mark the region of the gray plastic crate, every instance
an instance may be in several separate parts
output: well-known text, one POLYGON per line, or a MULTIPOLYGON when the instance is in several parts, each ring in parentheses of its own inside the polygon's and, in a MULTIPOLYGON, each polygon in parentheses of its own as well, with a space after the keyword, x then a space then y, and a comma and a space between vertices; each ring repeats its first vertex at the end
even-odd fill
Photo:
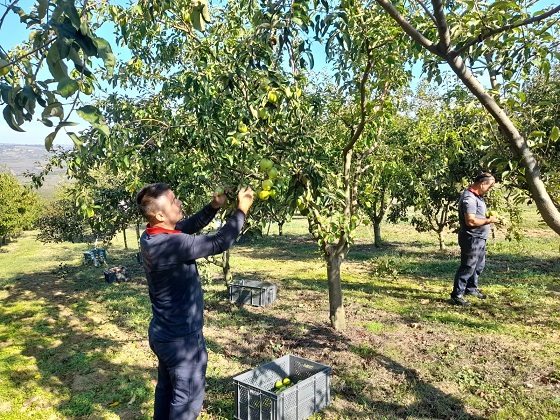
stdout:
POLYGON ((299 420, 306 419, 330 403, 330 382, 331 368, 325 365, 292 355, 287 355, 247 372, 238 375, 233 378, 235 389, 235 419, 244 420, 299 420), (274 392, 275 383, 287 377, 295 384, 278 394, 274 392))
POLYGON ((276 300, 277 292, 277 287, 275 284, 252 280, 240 280, 232 283, 228 286, 230 301, 241 304, 249 304, 255 306, 266 306, 272 303, 276 300))

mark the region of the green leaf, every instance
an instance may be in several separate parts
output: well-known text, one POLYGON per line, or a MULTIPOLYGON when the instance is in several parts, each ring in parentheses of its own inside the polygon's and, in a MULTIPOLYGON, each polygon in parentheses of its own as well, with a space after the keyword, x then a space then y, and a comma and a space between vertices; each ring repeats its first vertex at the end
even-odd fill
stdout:
POLYGON ((40 120, 45 126, 49 127, 53 127, 53 125, 54 125, 52 121, 51 121, 47 118, 43 118, 40 120))
POLYGON ((76 8, 73 1, 65 1, 63 4, 64 11, 65 11, 67 16, 69 17, 72 24, 76 30, 80 29, 81 19, 80 21, 80 16, 77 9, 76 8))
POLYGON ((8 105, 3 109, 3 114, 4 118, 8 125, 12 130, 20 132, 24 132, 26 130, 23 130, 15 120, 14 115, 12 109, 10 105, 8 105))
POLYGON ((66 64, 61 60, 58 48, 54 43, 49 49, 47 53, 47 64, 50 72, 56 81, 62 80, 63 78, 68 77, 68 72, 66 64))
POLYGON ((72 140, 77 149, 80 150, 83 144, 83 142, 79 136, 72 132, 67 132, 68 135, 72 140))
POLYGON ((39 19, 42 20, 46 15, 49 3, 49 0, 38 0, 37 11, 39 19))
POLYGON ((97 129, 100 133, 107 137, 111 136, 110 135, 110 128, 104 123, 92 123, 92 126, 97 129))
POLYGON ((533 138, 539 138, 544 136, 545 134, 545 132, 539 130, 535 130, 529 134, 528 138, 532 139, 533 138))
POLYGON ((101 38, 95 38, 94 41, 97 47, 98 57, 102 59, 107 70, 108 77, 112 77, 114 70, 116 62, 115 57, 113 53, 110 45, 105 39, 101 38))
POLYGON ((558 126, 554 126, 551 131, 550 138, 552 141, 557 142, 560 137, 560 130, 558 126))
POLYGON ((47 151, 50 151, 52 149, 52 145, 57 133, 57 131, 54 131, 45 137, 45 147, 47 151))
POLYGON ((78 115, 86 121, 92 124, 96 123, 100 123, 102 120, 102 115, 98 108, 95 107, 91 105, 87 105, 83 107, 82 107, 77 110, 78 115))
POLYGON ((65 77, 58 82, 57 89, 58 93, 65 98, 67 98, 75 94, 79 90, 79 86, 77 81, 68 77, 65 77))

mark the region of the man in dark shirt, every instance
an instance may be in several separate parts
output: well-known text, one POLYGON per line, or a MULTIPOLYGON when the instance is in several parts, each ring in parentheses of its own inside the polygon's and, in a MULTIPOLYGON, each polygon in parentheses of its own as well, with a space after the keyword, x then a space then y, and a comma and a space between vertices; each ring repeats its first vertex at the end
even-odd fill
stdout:
POLYGON ((181 203, 167 184, 155 183, 143 187, 137 195, 137 204, 148 224, 140 239, 140 245, 152 308, 152 317, 148 331, 150 347, 158 359, 158 381, 155 392, 154 420, 195 420, 201 411, 204 395, 205 381, 208 356, 203 334, 203 293, 195 259, 222 253, 233 245, 243 226, 247 213, 253 202, 253 191, 249 188, 240 190, 238 194, 238 207, 215 235, 194 235, 213 220, 219 210, 226 202, 226 196, 215 192, 212 201, 196 214, 184 220, 181 203))
POLYGON ((484 268, 485 262, 486 242, 490 229, 489 225, 498 221, 495 216, 486 217, 486 206, 483 196, 495 185, 495 178, 489 172, 483 172, 476 177, 473 182, 462 194, 459 200, 459 218, 460 228, 458 234, 458 240, 461 251, 461 263, 455 275, 453 290, 451 294, 451 303, 468 307, 469 303, 463 296, 471 295, 484 300, 487 296, 478 289, 478 279, 484 268))

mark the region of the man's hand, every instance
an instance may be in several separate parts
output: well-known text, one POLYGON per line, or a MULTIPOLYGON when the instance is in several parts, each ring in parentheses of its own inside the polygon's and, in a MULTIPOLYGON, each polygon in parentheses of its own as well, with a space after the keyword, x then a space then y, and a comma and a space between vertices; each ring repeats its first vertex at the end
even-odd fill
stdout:
POLYGON ((247 215, 250 208, 253 202, 254 197, 254 193, 252 189, 249 187, 245 188, 241 188, 238 193, 238 208, 242 211, 247 215))
POLYGON ((227 196, 224 191, 224 187, 219 187, 214 191, 213 198, 210 204, 212 208, 217 209, 221 208, 226 202, 227 200, 227 196))

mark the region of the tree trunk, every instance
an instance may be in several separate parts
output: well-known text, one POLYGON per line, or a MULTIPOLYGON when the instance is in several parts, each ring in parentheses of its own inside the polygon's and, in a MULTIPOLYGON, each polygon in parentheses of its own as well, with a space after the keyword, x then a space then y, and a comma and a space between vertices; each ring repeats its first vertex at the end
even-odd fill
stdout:
POLYGON ((334 251, 332 254, 326 254, 327 270, 329 293, 330 317, 331 325, 335 330, 340 331, 344 330, 346 327, 345 311, 343 305, 340 269, 343 259, 341 255, 334 251))
POLYGON ((127 239, 126 232, 126 228, 128 227, 124 226, 122 232, 123 232, 123 236, 124 244, 125 249, 128 249, 127 239))
POLYGON ((442 231, 440 231, 436 233, 438 233, 439 247, 440 251, 441 251, 445 250, 446 246, 445 245, 444 236, 442 231))
POLYGON ((230 252, 231 251, 227 250, 223 252, 222 257, 222 267, 226 288, 232 282, 233 276, 230 267, 230 252))
POLYGON ((514 154, 520 161, 525 170, 525 179, 528 185, 532 197, 543 219, 547 225, 560 235, 560 212, 555 206, 549 195, 541 178, 540 171, 538 164, 533 154, 526 141, 506 114, 470 71, 460 57, 451 58, 446 57, 448 63, 452 69, 458 76, 463 83, 477 98, 498 124, 502 132, 506 138, 514 154))
POLYGON ((374 221, 374 246, 377 248, 381 247, 381 233, 380 222, 374 221))
POLYGON ((284 222, 279 222, 278 224, 278 228, 279 236, 282 236, 283 234, 283 226, 284 222))

